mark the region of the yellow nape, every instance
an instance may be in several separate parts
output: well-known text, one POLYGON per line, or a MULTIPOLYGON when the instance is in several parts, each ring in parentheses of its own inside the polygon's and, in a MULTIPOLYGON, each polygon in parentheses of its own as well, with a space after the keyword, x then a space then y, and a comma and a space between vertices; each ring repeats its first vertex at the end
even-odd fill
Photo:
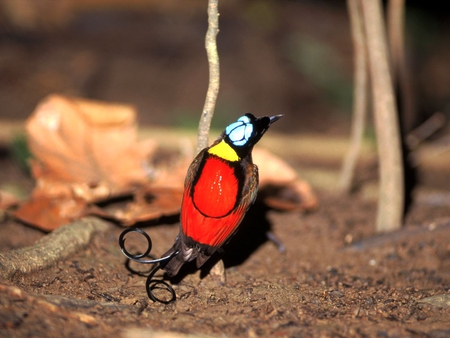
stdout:
POLYGON ((208 153, 212 154, 229 161, 236 162, 234 161, 239 161, 240 159, 235 150, 224 141, 223 140, 216 145, 212 147, 208 150, 208 153))

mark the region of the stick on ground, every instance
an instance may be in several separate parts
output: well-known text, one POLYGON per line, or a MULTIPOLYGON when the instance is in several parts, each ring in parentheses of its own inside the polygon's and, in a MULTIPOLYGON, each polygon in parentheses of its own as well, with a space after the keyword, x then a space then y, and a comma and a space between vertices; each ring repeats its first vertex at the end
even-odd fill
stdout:
POLYGON ((6 252, 0 253, 0 276, 7 279, 12 277, 17 271, 26 274, 35 271, 39 269, 48 267, 55 263, 68 257, 88 245, 94 234, 105 232, 113 227, 104 221, 93 217, 87 217, 61 227, 39 240, 36 244, 32 246, 6 252))

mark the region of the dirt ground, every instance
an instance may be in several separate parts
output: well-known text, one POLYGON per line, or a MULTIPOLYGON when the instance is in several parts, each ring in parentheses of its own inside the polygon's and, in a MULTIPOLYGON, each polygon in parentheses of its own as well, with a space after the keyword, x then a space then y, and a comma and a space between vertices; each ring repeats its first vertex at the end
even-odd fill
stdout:
MULTIPOLYGON (((30 273, 16 273, 0 280, 0 337, 342 337, 450 337, 450 217, 448 163, 421 167, 414 197, 401 231, 384 235, 375 234, 376 203, 363 188, 351 196, 337 195, 328 183, 336 178, 317 174, 338 171, 341 162, 334 159, 300 157, 295 149, 283 149, 282 154, 301 173, 317 173, 309 179, 319 196, 319 208, 312 212, 277 212, 256 204, 249 212, 241 229, 225 249, 226 284, 207 274, 209 266, 199 272, 188 266, 179 277, 167 281, 173 286, 178 300, 169 304, 154 303, 148 299, 145 288, 146 266, 127 263, 117 244, 122 228, 112 223, 105 230, 95 235, 88 245, 48 268, 30 273), (287 252, 281 253, 264 235, 269 228, 284 243, 287 252)), ((91 13, 76 22, 71 30, 48 37, 1 35, 0 40, 0 92, 1 118, 24 120, 44 96, 56 92, 109 101, 133 103, 140 109, 142 123, 184 126, 198 119, 198 108, 203 104, 207 75, 203 46, 205 23, 194 16, 179 17, 150 16, 91 13)), ((351 47, 344 7, 289 1, 278 13, 283 19, 279 29, 265 35, 265 31, 225 12, 221 16, 221 38, 222 84, 216 124, 221 126, 230 119, 223 111, 244 112, 250 110, 258 115, 285 112, 288 118, 280 122, 279 131, 294 134, 307 132, 348 135, 350 115, 341 113, 345 109, 321 97, 322 89, 277 52, 300 32, 334 46, 324 54, 331 54, 347 80, 351 80, 351 47), (282 31, 294 32, 289 36, 282 35, 282 31)), ((420 54, 422 87, 433 88, 416 98, 442 106, 448 96, 448 46, 437 39, 440 52, 433 58, 420 54), (427 77, 431 72, 439 78, 427 77)), ((0 230, 0 253, 31 246, 47 234, 1 215, 0 230)), ((0 138, 0 187, 19 188, 19 195, 26 196, 33 184, 11 157, 4 139, 0 138)), ((155 256, 170 248, 178 231, 177 216, 150 224, 139 224, 153 239, 155 256)), ((144 250, 142 240, 131 235, 126 243, 129 250, 144 250)), ((359 169, 362 182, 367 179, 366 166, 359 169)), ((436 109, 427 105, 428 114, 436 109)))
MULTIPOLYGON (((238 236, 226 247, 226 285, 221 285, 212 277, 188 269, 182 277, 172 281, 178 300, 167 305, 150 301, 145 292, 145 277, 129 271, 118 245, 118 237, 122 229, 116 226, 94 238, 88 247, 47 269, 24 275, 17 273, 11 279, 0 281, 0 337, 69 337, 109 337, 113 336, 136 337, 155 331, 172 332, 196 335, 240 337, 297 337, 304 336, 327 337, 443 337, 450 335, 450 310, 449 301, 450 279, 450 210, 449 206, 415 205, 410 212, 408 224, 398 233, 377 236, 372 232, 376 208, 374 203, 369 203, 357 197, 344 198, 320 192, 320 209, 309 214, 264 212, 256 206, 247 218, 247 222, 258 222, 258 230, 265 219, 287 248, 283 255, 271 242, 259 240, 262 234, 255 231, 243 241, 238 236)), ((3 248, 21 247, 44 235, 19 223, 3 222, 0 230, 3 248)), ((161 224, 144 228, 154 240, 154 254, 161 254, 169 247, 178 230, 178 224, 161 224)), ((130 250, 137 249, 142 243, 136 239, 128 242, 130 250)), ((131 268, 139 270, 145 267, 132 264, 131 268)), ((162 338, 171 336, 160 332, 162 338)))

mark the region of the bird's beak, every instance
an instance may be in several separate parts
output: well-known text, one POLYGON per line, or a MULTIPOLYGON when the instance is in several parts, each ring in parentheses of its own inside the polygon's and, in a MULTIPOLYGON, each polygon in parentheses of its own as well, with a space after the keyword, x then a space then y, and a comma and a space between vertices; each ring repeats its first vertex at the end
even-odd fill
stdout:
POLYGON ((271 124, 275 122, 280 119, 280 118, 284 116, 283 114, 278 114, 280 115, 271 116, 270 119, 270 124, 271 124))

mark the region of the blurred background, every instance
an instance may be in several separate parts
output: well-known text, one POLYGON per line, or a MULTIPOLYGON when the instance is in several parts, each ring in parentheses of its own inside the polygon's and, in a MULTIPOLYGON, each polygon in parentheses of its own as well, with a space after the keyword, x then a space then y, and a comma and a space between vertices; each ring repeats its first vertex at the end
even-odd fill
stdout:
MULTIPOLYGON (((38 102, 52 92, 101 100, 133 104, 138 108, 140 124, 196 128, 207 90, 208 71, 204 40, 207 27, 206 0, 175 1, 168 0, 0 0, 0 120, 23 120, 32 112, 38 102)), ((333 0, 312 1, 278 0, 220 0, 220 30, 218 44, 221 66, 221 86, 213 126, 220 128, 247 111, 259 115, 286 114, 276 127, 286 133, 323 133, 348 136, 350 128, 352 96, 352 48, 346 2, 333 0)), ((407 54, 413 83, 416 125, 439 110, 450 118, 450 12, 441 4, 407 0, 406 17, 407 54)), ((447 126, 441 133, 449 131, 447 126)))

